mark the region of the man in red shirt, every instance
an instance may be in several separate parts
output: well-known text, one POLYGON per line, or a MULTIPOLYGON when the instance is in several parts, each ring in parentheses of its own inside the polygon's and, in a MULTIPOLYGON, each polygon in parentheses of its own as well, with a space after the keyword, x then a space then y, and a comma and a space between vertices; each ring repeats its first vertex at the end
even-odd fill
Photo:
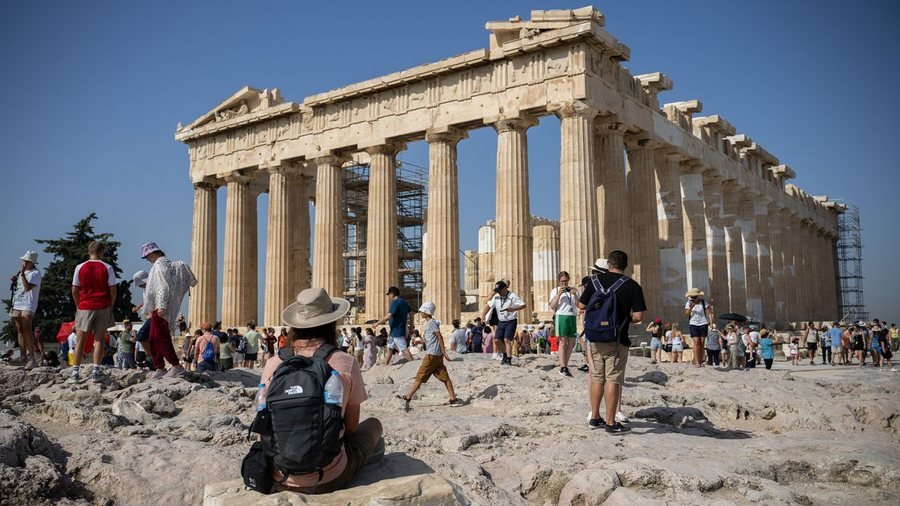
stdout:
POLYGON ((72 295, 77 307, 75 326, 77 339, 74 354, 74 364, 69 382, 78 382, 81 362, 87 334, 92 333, 94 337, 92 381, 100 381, 100 364, 105 352, 104 347, 107 341, 107 328, 112 324, 112 305, 116 297, 118 281, 112 267, 101 260, 105 250, 105 244, 98 241, 92 241, 88 248, 90 259, 76 267, 72 284, 72 295))

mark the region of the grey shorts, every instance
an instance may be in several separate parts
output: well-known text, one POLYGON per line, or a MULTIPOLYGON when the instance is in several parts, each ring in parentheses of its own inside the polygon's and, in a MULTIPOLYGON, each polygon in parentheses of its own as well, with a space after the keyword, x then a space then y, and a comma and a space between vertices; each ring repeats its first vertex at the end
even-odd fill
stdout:
POLYGON ((75 327, 76 331, 93 333, 95 337, 107 334, 107 329, 112 325, 111 308, 108 307, 100 310, 77 310, 75 320, 75 327))

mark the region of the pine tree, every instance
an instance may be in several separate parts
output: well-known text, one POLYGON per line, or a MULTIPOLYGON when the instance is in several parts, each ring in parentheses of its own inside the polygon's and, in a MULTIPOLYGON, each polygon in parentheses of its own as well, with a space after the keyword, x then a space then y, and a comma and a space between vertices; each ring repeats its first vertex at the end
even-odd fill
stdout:
MULTIPOLYGON (((107 245, 103 260, 112 266, 116 275, 120 280, 122 272, 117 263, 119 242, 114 241, 112 233, 95 233, 92 223, 98 217, 94 212, 86 217, 80 220, 66 236, 58 239, 39 239, 35 242, 44 246, 44 255, 52 255, 52 259, 43 270, 35 326, 39 327, 45 340, 54 339, 61 324, 74 320, 76 309, 71 294, 72 279, 76 265, 89 259, 88 246, 92 241, 102 241, 107 245)), ((117 295, 113 308, 113 316, 116 322, 130 316, 132 307, 130 287, 131 280, 122 280, 118 286, 117 295)), ((2 329, 2 340, 16 341, 15 326, 10 322, 2 329)), ((5 299, 8 308, 11 301, 5 299)), ((38 264, 38 268, 45 267, 38 264)), ((47 257, 42 255, 42 260, 47 257)))

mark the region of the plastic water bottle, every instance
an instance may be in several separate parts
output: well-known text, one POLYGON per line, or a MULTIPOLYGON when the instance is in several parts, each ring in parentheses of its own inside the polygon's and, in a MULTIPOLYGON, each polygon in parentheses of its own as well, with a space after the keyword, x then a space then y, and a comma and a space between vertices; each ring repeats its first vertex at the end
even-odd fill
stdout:
POLYGON ((343 383, 340 378, 338 371, 332 371, 331 376, 326 383, 324 389, 324 399, 326 404, 342 405, 343 395, 343 383))
POLYGON ((258 391, 256 397, 256 401, 257 411, 263 411, 266 407, 266 391, 265 384, 261 383, 258 386, 258 391))

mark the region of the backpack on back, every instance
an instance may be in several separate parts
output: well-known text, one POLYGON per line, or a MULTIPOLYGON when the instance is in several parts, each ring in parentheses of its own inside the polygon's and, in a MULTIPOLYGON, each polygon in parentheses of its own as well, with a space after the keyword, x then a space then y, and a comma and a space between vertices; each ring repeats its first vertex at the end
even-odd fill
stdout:
POLYGON ((285 476, 293 474, 319 473, 339 455, 341 448, 340 434, 343 427, 342 406, 325 403, 325 384, 333 372, 326 359, 337 349, 332 345, 323 343, 311 357, 293 356, 290 349, 282 350, 280 356, 284 360, 275 371, 270 383, 266 388, 266 409, 258 413, 257 417, 269 418, 266 423, 254 424, 252 430, 261 434, 264 448, 267 455, 271 456, 273 466, 285 476))
POLYGON ((235 346, 235 351, 239 353, 246 353, 247 351, 248 343, 249 345, 247 338, 242 335, 238 338, 238 343, 236 347, 235 346))
POLYGON ((211 340, 212 339, 208 339, 202 353, 202 359, 205 361, 210 361, 210 362, 215 360, 215 352, 213 344, 211 340))
POLYGON ((595 289, 587 306, 584 319, 584 333, 587 340, 591 342, 618 342, 619 324, 616 309, 616 300, 615 291, 625 283, 629 278, 623 275, 608 288, 603 287, 597 275, 592 275, 591 280, 595 289))

